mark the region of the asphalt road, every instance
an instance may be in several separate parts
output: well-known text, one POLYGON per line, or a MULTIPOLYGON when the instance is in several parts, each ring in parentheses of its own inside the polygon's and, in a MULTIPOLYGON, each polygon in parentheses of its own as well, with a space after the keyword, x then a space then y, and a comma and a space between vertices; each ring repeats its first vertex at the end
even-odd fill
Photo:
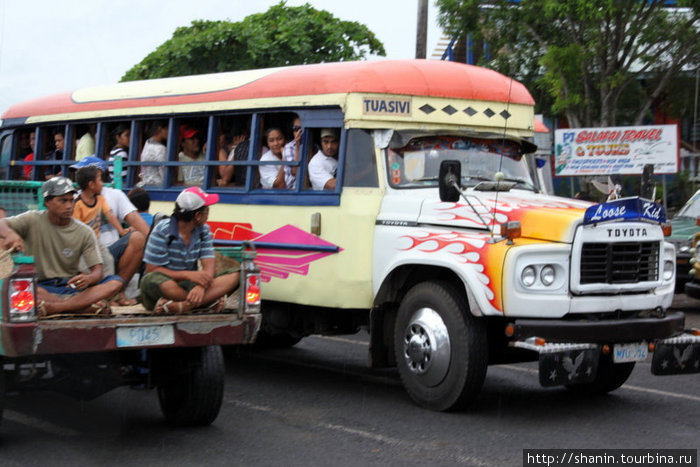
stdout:
POLYGON ((603 398, 578 397, 561 388, 540 388, 534 364, 491 366, 482 392, 472 409, 457 413, 437 413, 418 408, 405 393, 395 371, 367 369, 367 335, 344 337, 308 337, 292 349, 253 352, 242 348, 226 348, 227 372, 225 399, 221 414, 211 427, 178 430, 163 423, 155 393, 121 388, 90 402, 77 402, 55 393, 42 392, 9 397, 0 434, 0 463, 5 466, 36 465, 172 466, 176 465, 277 466, 449 466, 456 465, 493 466, 522 465, 523 448, 700 448, 700 375, 653 377, 646 362, 638 363, 627 385, 603 398))

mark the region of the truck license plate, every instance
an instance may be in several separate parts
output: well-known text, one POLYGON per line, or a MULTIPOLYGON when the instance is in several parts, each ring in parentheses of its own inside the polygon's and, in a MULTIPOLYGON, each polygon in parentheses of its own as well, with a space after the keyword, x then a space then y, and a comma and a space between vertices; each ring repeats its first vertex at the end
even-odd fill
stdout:
POLYGON ((614 363, 618 363, 642 361, 646 360, 648 353, 648 345, 644 342, 639 343, 623 344, 614 344, 614 352, 613 359, 614 363))
POLYGON ((138 326, 117 327, 117 347, 132 347, 149 346, 173 344, 175 342, 173 325, 138 326))

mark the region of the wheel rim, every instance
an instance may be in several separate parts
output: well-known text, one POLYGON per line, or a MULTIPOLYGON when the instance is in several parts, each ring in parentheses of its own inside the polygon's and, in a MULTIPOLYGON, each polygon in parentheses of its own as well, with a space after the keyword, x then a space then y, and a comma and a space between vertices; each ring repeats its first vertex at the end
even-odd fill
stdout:
POLYGON ((404 338, 404 354, 405 362, 409 370, 419 378, 421 382, 427 386, 433 386, 439 384, 444 378, 447 373, 450 362, 450 341, 446 325, 438 313, 430 308, 421 308, 414 313, 405 329, 404 338))

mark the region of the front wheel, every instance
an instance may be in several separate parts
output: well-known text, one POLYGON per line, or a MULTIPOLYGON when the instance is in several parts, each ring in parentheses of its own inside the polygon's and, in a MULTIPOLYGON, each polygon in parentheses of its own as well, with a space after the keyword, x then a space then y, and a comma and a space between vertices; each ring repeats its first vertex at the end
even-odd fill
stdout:
POLYGON ((158 393, 161 409, 167 421, 178 426, 201 426, 210 424, 217 418, 223 400, 225 369, 223 354, 220 346, 208 346, 210 347, 180 349, 172 352, 166 360, 167 374, 163 374, 163 379, 158 386, 158 393))
POLYGON ((482 387, 488 364, 487 332, 484 323, 472 316, 469 311, 465 295, 447 282, 436 281, 420 283, 411 288, 402 301, 398 311, 394 333, 394 348, 398 370, 404 386, 412 399, 420 405, 433 410, 444 411, 460 409, 472 402, 482 387))
POLYGON ((625 383, 630 376, 635 366, 635 362, 619 363, 614 363, 611 355, 601 355, 598 366, 598 370, 595 378, 592 382, 588 383, 567 385, 567 389, 580 394, 601 395, 616 390, 625 383))

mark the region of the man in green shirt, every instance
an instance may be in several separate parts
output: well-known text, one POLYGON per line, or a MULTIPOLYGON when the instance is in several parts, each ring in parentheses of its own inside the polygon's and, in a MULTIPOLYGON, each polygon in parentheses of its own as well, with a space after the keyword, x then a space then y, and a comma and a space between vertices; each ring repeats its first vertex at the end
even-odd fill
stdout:
POLYGON ((90 227, 72 217, 74 206, 75 190, 70 180, 64 177, 55 177, 43 184, 41 189, 46 211, 29 211, 19 215, 0 220, 0 237, 4 249, 21 250, 34 257, 37 271, 37 307, 40 317, 69 312, 74 313, 109 314, 111 310, 105 300, 117 293, 124 284, 120 276, 108 276, 103 278, 102 261, 95 236, 90 227), (90 273, 80 273, 78 265, 81 254, 85 257, 90 273))

